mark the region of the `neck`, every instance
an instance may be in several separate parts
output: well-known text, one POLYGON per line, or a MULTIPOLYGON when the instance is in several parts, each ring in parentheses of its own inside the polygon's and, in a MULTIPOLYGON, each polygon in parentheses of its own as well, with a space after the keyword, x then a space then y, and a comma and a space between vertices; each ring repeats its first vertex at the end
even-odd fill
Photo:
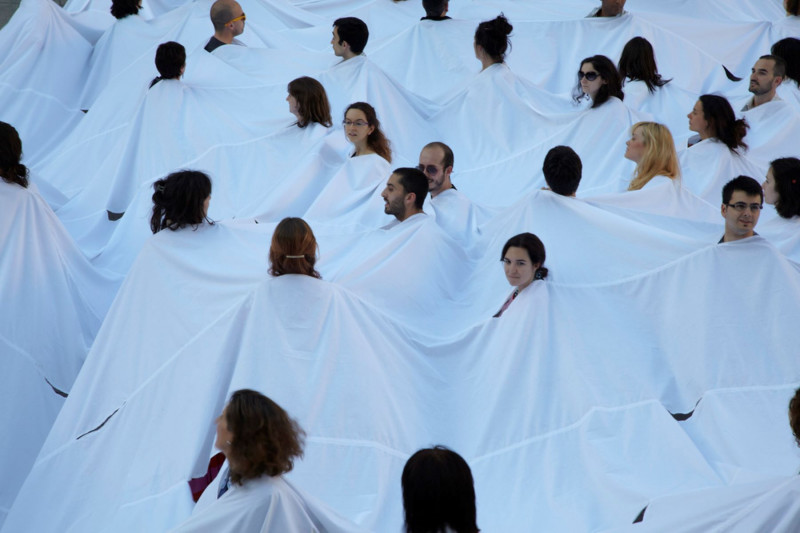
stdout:
POLYGON ((360 156, 377 153, 365 142, 360 144, 356 145, 355 146, 354 156, 360 156))
POLYGON ((398 221, 403 222, 412 216, 416 215, 417 214, 423 213, 423 209, 418 209, 415 207, 410 207, 412 208, 407 208, 405 213, 403 217, 402 218, 398 216, 396 217, 398 221))
POLYGON ((741 234, 732 232, 726 230, 724 235, 723 242, 731 242, 753 237, 755 233, 753 230, 745 234, 741 234))
POLYGON ((775 96, 775 91, 770 91, 772 92, 761 95, 754 95, 753 100, 753 107, 756 107, 772 100, 775 96))
POLYGON ((349 50, 345 50, 342 54, 342 61, 345 61, 353 58, 361 54, 356 54, 349 50))
POLYGON ((214 37, 220 41, 227 44, 231 44, 233 40, 233 35, 226 31, 221 31, 223 32, 216 32, 214 33, 214 37))
POLYGON ((481 71, 485 70, 489 67, 497 63, 503 63, 503 61, 494 61, 493 59, 486 57, 482 57, 481 59, 482 67, 481 71))

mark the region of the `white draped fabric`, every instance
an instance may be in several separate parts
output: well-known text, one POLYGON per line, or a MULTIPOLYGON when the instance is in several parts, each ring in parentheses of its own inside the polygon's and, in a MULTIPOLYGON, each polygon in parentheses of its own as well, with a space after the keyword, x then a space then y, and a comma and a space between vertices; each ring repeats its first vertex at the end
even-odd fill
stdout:
POLYGON ((18 127, 34 185, 30 191, 0 181, 0 264, 3 424, 0 502, 1 531, 168 531, 186 521, 225 521, 230 530, 285 531, 262 517, 296 518, 324 531, 401 531, 403 522, 399 475, 408 456, 421 447, 444 443, 465 457, 475 476, 479 525, 483 531, 677 531, 797 529, 796 479, 800 457, 786 423, 786 402, 800 382, 800 363, 792 337, 800 311, 800 226, 766 205, 755 237, 721 245, 720 187, 741 173, 762 181, 771 159, 800 155, 797 86, 785 83, 779 101, 741 113, 751 125, 740 156, 712 138, 687 149, 688 113, 699 95, 713 92, 728 97, 737 111, 749 95, 746 84, 729 81, 722 66, 742 77, 774 41, 800 32, 797 17, 784 17, 778 0, 686 1, 628 0, 626 15, 611 19, 585 19, 597 0, 454 0, 447 22, 421 21, 420 2, 373 0, 240 0, 248 19, 241 43, 205 53, 211 1, 145 0, 141 15, 114 22, 107 0, 71 0, 64 9, 44 0, 25 0, 0 35, 0 119, 18 127), (204 474, 214 443, 212 423, 232 391, 246 387, 262 391, 284 407, 308 432, 304 457, 284 479, 241 492, 242 502, 273 498, 239 529, 239 504, 194 510, 186 480, 204 474), (625 96, 593 109, 571 98, 581 58, 602 53, 616 62, 626 42, 638 34, 651 41, 666 85, 649 94, 641 82, 627 82, 625 96), (380 196, 393 167, 415 166, 420 149, 429 141, 443 141, 454 149, 453 189, 425 201, 424 213, 394 225, 380 196), (209 223, 150 235, 152 182, 182 167, 206 171, 213 181, 209 223), (623 156, 632 125, 645 119, 667 123, 677 143, 682 175, 679 181, 657 176, 641 191, 626 192, 634 167, 623 156), (270 278, 267 256, 273 229, 285 216, 303 216, 319 240, 321 280, 295 275, 270 278), (491 318, 510 292, 498 260, 506 239, 525 230, 537 234, 546 245, 548 277, 523 290, 499 319, 491 318), (347 104, 371 102, 392 145, 392 163, 374 154, 354 158, 340 124, 347 104), (285 100, 287 82, 306 74, 322 82, 331 101, 333 126, 296 127, 285 100), (543 191, 542 162, 549 148, 570 145, 584 162, 578 199, 543 191), (514 26, 507 62, 482 70, 472 47, 475 25, 502 10, 514 26), (343 62, 330 53, 331 23, 339 16, 360 16, 371 28, 365 55, 343 62), (175 39, 187 48, 186 75, 149 88, 157 45, 175 39), (643 525, 629 525, 646 506, 643 525))

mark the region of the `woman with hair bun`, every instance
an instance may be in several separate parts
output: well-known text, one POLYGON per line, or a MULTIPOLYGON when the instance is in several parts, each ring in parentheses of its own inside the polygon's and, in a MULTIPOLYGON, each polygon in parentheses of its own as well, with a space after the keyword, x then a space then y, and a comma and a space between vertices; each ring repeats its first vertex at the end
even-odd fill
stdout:
POLYGON ((481 22, 476 29, 474 37, 474 49, 476 58, 482 62, 482 71, 494 64, 503 63, 505 59, 506 52, 510 45, 509 35, 512 33, 513 27, 505 16, 502 14, 494 19, 487 21, 481 22))
POLYGON ((749 126, 744 118, 736 119, 733 109, 727 99, 717 95, 705 94, 700 97, 692 110, 687 116, 689 120, 689 129, 697 133, 702 141, 709 139, 714 139, 726 145, 732 153, 739 154, 740 149, 747 149, 747 145, 744 141, 749 126))
POLYGON ((500 317, 519 294, 536 280, 544 280, 548 274, 548 269, 543 266, 546 258, 544 243, 535 235, 527 232, 515 236, 509 239, 502 249, 501 258, 507 280, 514 290, 494 317, 500 317))
POLYGON ((300 128, 304 128, 311 124, 317 123, 327 127, 332 127, 332 121, 329 101, 325 90, 321 83, 313 78, 305 76, 293 80, 288 83, 286 100, 289 104, 289 111, 298 119, 294 124, 300 128))
POLYGON ((21 140, 17 131, 13 126, 5 122, 0 122, 0 176, 5 182, 18 185, 24 188, 28 188, 28 169, 21 163, 22 151, 22 145, 21 140))
POLYGON ((153 184, 154 192, 152 196, 153 206, 150 226, 154 235, 165 228, 174 231, 189 226, 196 228, 205 222, 213 223, 206 218, 211 196, 211 180, 204 172, 190 170, 183 170, 170 174, 166 178, 158 180, 153 184))
POLYGON ((314 268, 317 259, 318 247, 315 237, 311 228, 303 219, 294 217, 286 217, 278 224, 273 234, 269 254, 270 267, 269 272, 272 276, 278 277, 287 274, 299 274, 321 279, 320 275, 314 268))

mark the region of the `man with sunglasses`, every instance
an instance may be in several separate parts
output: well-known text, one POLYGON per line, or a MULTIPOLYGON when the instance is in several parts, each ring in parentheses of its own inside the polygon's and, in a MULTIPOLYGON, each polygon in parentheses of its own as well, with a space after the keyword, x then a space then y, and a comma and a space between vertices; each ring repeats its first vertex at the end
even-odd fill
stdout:
POLYGON ((416 168, 424 173, 428 181, 431 200, 441 193, 448 190, 455 189, 450 180, 450 175, 453 169, 454 157, 452 150, 446 144, 439 142, 432 142, 423 147, 419 157, 419 164, 416 168))
POLYGON ((215 30, 214 34, 205 46, 205 51, 212 52, 219 47, 228 44, 236 44, 240 45, 243 44, 234 38, 244 32, 246 17, 239 3, 234 0, 217 0, 212 6, 210 10, 210 17, 215 30))
POLYGON ((759 218, 763 203, 763 192, 760 184, 753 178, 746 176, 738 176, 727 183, 722 190, 722 200, 721 213, 725 220, 725 233, 718 243, 726 243, 748 238, 757 235, 754 230, 759 218))

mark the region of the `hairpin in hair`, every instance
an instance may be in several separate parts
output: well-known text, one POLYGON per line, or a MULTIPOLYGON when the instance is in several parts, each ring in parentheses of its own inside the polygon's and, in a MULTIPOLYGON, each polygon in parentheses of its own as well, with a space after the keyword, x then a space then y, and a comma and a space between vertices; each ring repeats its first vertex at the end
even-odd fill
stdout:
POLYGON ((298 259, 305 258, 305 255, 286 255, 285 257, 289 259, 298 259))

